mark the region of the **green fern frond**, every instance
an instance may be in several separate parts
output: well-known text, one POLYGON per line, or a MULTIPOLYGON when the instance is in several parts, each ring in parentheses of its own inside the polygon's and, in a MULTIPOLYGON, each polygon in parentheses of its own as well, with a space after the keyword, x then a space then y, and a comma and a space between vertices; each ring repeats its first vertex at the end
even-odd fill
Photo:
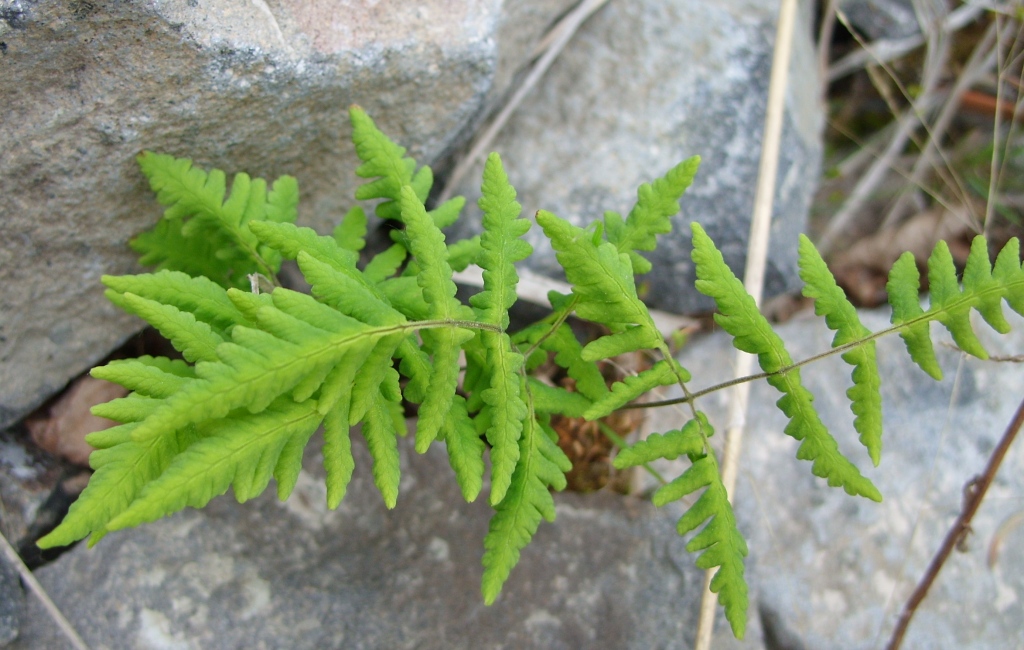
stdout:
POLYGON ((665 341, 657 330, 641 325, 632 325, 620 332, 601 337, 587 344, 581 351, 581 357, 584 362, 591 362, 609 358, 639 350, 659 348, 665 341))
POLYGON ((664 434, 654 433, 630 446, 620 450, 613 462, 613 466, 619 470, 638 466, 661 459, 673 460, 680 456, 685 455, 695 460, 705 454, 705 434, 709 437, 713 434, 713 430, 704 413, 698 411, 698 418, 688 421, 683 428, 669 431, 664 434))
POLYGON ((621 382, 616 382, 612 387, 601 399, 594 402, 583 415, 588 421, 604 417, 642 395, 657 387, 672 385, 678 383, 680 373, 685 381, 689 381, 690 374, 673 359, 669 358, 660 360, 650 368, 635 375, 625 377, 621 382))
POLYGON ((348 399, 342 399, 337 401, 334 407, 325 414, 323 422, 324 431, 323 462, 326 474, 327 500, 328 508, 333 510, 339 506, 345 495, 354 470, 355 464, 351 449, 350 428, 348 414, 348 399))
MULTIPOLYGON (((366 440, 373 462, 372 470, 374 482, 381 494, 388 509, 393 509, 396 505, 399 492, 400 474, 399 455, 397 445, 397 437, 404 434, 403 416, 400 402, 395 402, 386 398, 381 392, 374 394, 361 431, 366 440)), ((397 387, 397 372, 394 380, 397 387)))
POLYGON ((591 406, 592 402, 580 393, 567 390, 563 388, 552 386, 532 377, 528 377, 527 381, 533 401, 534 410, 538 413, 547 414, 557 414, 570 418, 583 418, 585 413, 591 406))
MULTIPOLYGON (((800 234, 799 257, 800 275, 805 283, 803 294, 815 301, 815 313, 819 316, 825 316, 827 326, 837 332, 832 343, 833 348, 867 338, 872 333, 861 323, 855 309, 836 282, 817 250, 806 236, 800 234)), ((855 416, 854 428, 860 435, 860 441, 868 451, 874 465, 878 466, 881 455, 882 423, 882 404, 875 341, 869 340, 840 356, 844 361, 854 367, 852 374, 853 386, 845 392, 851 401, 851 409, 855 416)))
POLYGON ((162 233, 164 240, 150 237, 139 239, 134 246, 160 268, 168 268, 167 262, 205 251, 199 249, 215 246, 212 257, 206 257, 208 265, 215 259, 220 262, 218 271, 209 277, 228 286, 244 287, 248 284, 247 274, 259 272, 273 278, 280 267, 280 259, 271 251, 260 248, 259 243, 247 226, 253 221, 289 221, 295 219, 298 194, 295 179, 286 176, 278 179, 268 197, 266 181, 240 173, 234 177, 230 194, 225 201, 226 181, 224 173, 216 169, 208 173, 192 166, 192 161, 146 151, 139 155, 138 164, 147 177, 159 203, 167 207, 163 218, 171 222, 162 233))
POLYGON ((285 445, 294 437, 300 438, 303 445, 318 427, 322 418, 312 402, 298 403, 283 397, 261 412, 223 419, 199 427, 201 438, 175 457, 159 477, 147 484, 130 506, 107 524, 108 530, 115 530, 155 520, 187 507, 204 507, 210 499, 226 492, 229 486, 233 486, 237 501, 243 502, 260 494, 269 483, 285 445))
POLYGON ((656 246, 656 236, 671 232, 671 217, 679 212, 679 200, 692 183, 700 164, 700 156, 694 156, 680 163, 652 183, 641 185, 637 192, 637 202, 624 222, 617 213, 606 213, 605 218, 607 238, 621 252, 629 255, 635 274, 647 274, 652 268, 650 262, 636 251, 653 251, 656 246))
POLYGON ((491 420, 485 433, 491 446, 491 482, 490 503, 494 507, 504 499, 520 457, 519 441, 528 412, 526 404, 520 392, 522 379, 519 374, 523 364, 523 356, 512 349, 508 334, 484 333, 487 357, 487 366, 491 369, 489 386, 480 393, 491 420))
MULTIPOLYGON (((480 238, 481 251, 477 262, 483 270, 484 289, 469 300, 476 309, 480 320, 505 330, 509 322, 508 309, 515 303, 518 276, 513 265, 531 255, 532 247, 520 238, 530 227, 529 221, 519 218, 521 207, 515 200, 516 193, 508 180, 497 154, 491 154, 486 161, 479 205, 483 212, 484 231, 480 238)), ((480 394, 490 421, 486 434, 491 447, 492 476, 490 502, 492 506, 500 503, 505 496, 519 457, 519 441, 528 409, 520 393, 521 378, 519 374, 523 366, 523 356, 513 349, 508 334, 482 331, 480 337, 486 356, 486 364, 491 378, 480 394)))
POLYGON ((562 490, 566 485, 565 473, 571 469, 572 464, 555 442, 557 435, 538 420, 532 412, 526 419, 520 441, 520 459, 505 497, 497 506, 484 541, 482 592, 485 604, 490 605, 495 601, 511 571, 518 562, 521 550, 527 546, 535 533, 542 518, 550 522, 555 519, 555 505, 549 489, 562 490))
MULTIPOLYGON (((759 364, 766 373, 776 373, 794 364, 781 339, 773 330, 739 280, 727 266, 721 254, 698 223, 691 224, 693 235, 693 260, 696 266, 698 290, 714 300, 720 313, 715 314, 715 321, 733 337, 733 344, 737 349, 757 355, 759 364)), ((785 429, 786 434, 801 442, 797 455, 799 459, 812 461, 812 473, 826 479, 831 486, 842 486, 850 495, 860 495, 877 501, 881 501, 881 495, 871 481, 862 475, 855 465, 842 455, 835 440, 821 422, 813 405, 813 395, 802 386, 798 369, 792 369, 782 374, 770 374, 766 381, 784 395, 776 404, 790 420, 785 429)))
POLYGON ((632 266, 627 256, 618 252, 615 246, 609 243, 595 243, 595 234, 577 227, 551 213, 542 210, 537 213, 536 218, 555 249, 557 258, 573 288, 573 293, 578 299, 575 309, 580 317, 609 326, 615 332, 621 331, 629 325, 639 325, 653 332, 658 332, 646 308, 637 296, 632 266))
POLYGON ((993 278, 1003 289, 1002 296, 1013 310, 1019 314, 1024 315, 1024 273, 1020 257, 1020 246, 1017 238, 1011 238, 997 256, 993 271, 993 278))
MULTIPOLYGON (((970 320, 970 308, 978 304, 976 300, 964 299, 966 295, 986 287, 974 287, 965 285, 963 295, 961 292, 954 263, 946 241, 939 240, 928 261, 928 272, 931 302, 930 311, 937 312, 937 320, 943 324, 951 334, 954 341, 963 351, 983 360, 988 358, 988 354, 974 333, 970 320)), ((972 248, 972 252, 977 249, 983 257, 981 264, 988 265, 987 244, 983 249, 972 248)), ((972 280, 977 281, 980 263, 976 262, 978 255, 973 255, 976 259, 972 280)))
POLYGON ((125 308, 120 295, 130 293, 143 298, 160 302, 191 314, 198 320, 210 326, 223 337, 235 324, 252 324, 251 319, 241 312, 229 298, 222 286, 204 277, 191 277, 179 271, 162 270, 156 273, 124 276, 101 276, 101 282, 110 289, 106 292, 107 298, 120 307, 125 308))
POLYGON ((901 326, 900 335, 903 339, 910 357, 925 372, 937 381, 943 376, 935 354, 930 334, 928 319, 924 318, 924 311, 920 305, 919 286, 920 276, 913 254, 907 251, 897 259, 890 272, 886 287, 892 311, 891 322, 897 326, 901 326))
POLYGON ((142 396, 158 398, 167 398, 183 388, 187 381, 195 377, 194 368, 183 361, 145 355, 141 357, 112 361, 105 365, 93 369, 90 373, 93 377, 118 384, 142 396))
POLYGON ((131 434, 137 424, 133 423, 106 430, 106 446, 91 453, 89 459, 91 467, 95 470, 86 488, 74 503, 60 525, 37 542, 42 549, 68 545, 90 535, 89 546, 95 545, 108 531, 108 524, 133 502, 146 485, 160 476, 173 460, 190 446, 197 438, 194 427, 187 427, 170 434, 144 441, 135 441, 131 434))
POLYGON ((408 256, 408 250, 399 244, 395 244, 376 255, 368 262, 363 271, 364 276, 369 283, 378 284, 395 274, 408 256))
POLYGON ((137 296, 129 292, 118 296, 118 303, 124 310, 140 317, 149 323, 181 353, 187 361, 194 363, 198 361, 213 361, 217 359, 216 347, 224 342, 224 337, 218 334, 207 324, 197 320, 192 314, 182 311, 175 307, 137 296))
POLYGON ((402 187, 411 184, 416 166, 414 159, 405 156, 407 150, 393 142, 377 129, 373 122, 363 110, 357 106, 351 106, 349 112, 353 130, 352 138, 358 156, 362 163, 355 172, 358 177, 376 179, 364 184, 356 190, 356 200, 386 199, 376 206, 376 214, 383 219, 400 219, 400 209, 397 201, 402 187))
POLYGON ((289 223, 255 222, 250 225, 250 229, 262 244, 273 249, 286 259, 296 259, 302 252, 339 271, 355 270, 358 257, 356 252, 343 246, 335 238, 320 235, 310 228, 296 226, 289 223))
POLYGON ((363 208, 356 206, 347 212, 343 219, 332 233, 333 238, 341 248, 355 252, 361 251, 366 245, 365 239, 367 232, 367 218, 363 208))
MULTIPOLYGON (((539 344, 541 350, 554 353, 554 362, 566 371, 575 383, 576 390, 590 401, 596 401, 607 395, 608 388, 597 364, 583 360, 583 348, 567 323, 561 322, 553 331, 545 321, 531 327, 525 328, 514 335, 513 340, 519 346, 539 344)), ((545 355, 541 355, 534 363, 543 362, 545 355)))
POLYGON ((484 231, 480 238, 481 251, 477 263, 483 270, 484 290, 470 298, 470 303, 480 311, 480 320, 497 325, 504 330, 509 326, 508 310, 517 300, 516 289, 518 278, 514 264, 527 258, 532 252, 532 246, 520 238, 532 226, 528 220, 519 218, 521 206, 516 200, 516 193, 509 181, 497 154, 491 153, 485 164, 479 205, 483 213, 483 223, 484 231))
MULTIPOLYGON (((447 250, 444 244, 444 236, 429 217, 420 201, 411 187, 405 186, 401 192, 401 211, 410 239, 411 252, 421 266, 417 281, 430 308, 432 317, 439 320, 456 321, 471 315, 455 297, 456 287, 452 279, 452 271, 447 262, 447 250)), ((416 448, 422 454, 436 437, 450 408, 457 386, 461 345, 474 336, 473 332, 452 327, 439 330, 423 331, 422 336, 432 355, 432 370, 428 387, 421 407, 416 436, 416 448)))
POLYGON ((707 525, 687 543, 686 549, 691 552, 703 551, 696 560, 697 567, 703 569, 718 568, 710 584, 710 590, 717 594, 736 639, 744 638, 748 603, 747 585, 744 576, 744 559, 748 554, 748 547, 736 524, 734 513, 714 460, 708 455, 695 461, 683 475, 657 491, 653 498, 655 505, 660 506, 679 499, 702 488, 706 488, 699 498, 681 517, 677 525, 677 532, 682 535, 695 530, 707 520, 707 525))
POLYGON ((451 410, 441 429, 441 435, 446 444, 450 464, 453 469, 463 497, 468 502, 474 502, 482 489, 485 468, 483 458, 485 444, 476 430, 467 410, 466 400, 460 395, 456 395, 453 400, 451 410))

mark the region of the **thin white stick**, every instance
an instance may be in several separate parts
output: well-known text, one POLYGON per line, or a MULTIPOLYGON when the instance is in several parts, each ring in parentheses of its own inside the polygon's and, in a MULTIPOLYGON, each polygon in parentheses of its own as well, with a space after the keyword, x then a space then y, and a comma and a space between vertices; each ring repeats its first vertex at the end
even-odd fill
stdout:
POLYGON ((26 566, 17 552, 2 533, 0 533, 0 547, 3 551, 5 557, 18 572, 22 580, 29 589, 40 601, 44 608, 57 625, 68 640, 76 650, 88 650, 88 646, 70 623, 50 598, 42 586, 36 579, 30 569, 26 566))
POLYGON ((604 5, 609 0, 583 0, 549 32, 554 35, 541 57, 537 60, 524 80, 494 120, 479 137, 470 150, 456 165, 439 196, 438 203, 442 203, 450 198, 459 182, 482 157, 500 131, 533 87, 541 78, 585 20, 604 5))
MULTIPOLYGON (((744 285, 757 304, 761 302, 779 157, 785 102, 785 95, 797 13, 797 0, 781 0, 768 94, 763 141, 748 247, 744 285)), ((721 468, 722 480, 731 501, 733 501, 749 395, 749 382, 734 387, 730 404, 730 413, 721 468)), ((716 571, 712 569, 705 573, 705 588, 700 611, 695 648, 699 650, 710 650, 718 598, 709 591, 710 582, 716 571)), ((752 366, 752 355, 738 351, 735 363, 737 378, 748 375, 752 366)))

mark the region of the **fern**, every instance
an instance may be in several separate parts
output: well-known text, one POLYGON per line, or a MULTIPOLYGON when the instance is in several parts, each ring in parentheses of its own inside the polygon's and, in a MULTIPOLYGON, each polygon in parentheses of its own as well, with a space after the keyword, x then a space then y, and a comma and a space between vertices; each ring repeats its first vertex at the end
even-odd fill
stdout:
MULTIPOLYGON (((355 469, 350 430, 358 425, 372 456, 372 478, 387 507, 395 507, 401 489, 398 438, 404 435, 406 404, 419 404, 415 448, 421 453, 442 440, 463 498, 473 502, 483 489, 486 453, 491 457, 490 505, 495 510, 483 546, 482 599, 494 602, 542 520, 554 520, 553 495, 571 466, 548 423, 552 415, 598 419, 633 403, 659 386, 678 384, 693 416, 682 426, 624 448, 614 460, 616 468, 687 457, 690 466, 653 495, 658 506, 700 493, 694 505, 685 508, 677 527, 701 568, 718 568, 712 586, 737 637, 743 637, 748 603, 743 560, 748 555, 709 441, 714 429, 687 388, 688 372, 673 357, 636 289, 636 276, 652 269, 644 255, 670 230, 679 199, 692 181, 700 160, 692 157, 641 189, 627 219, 613 212, 590 228, 577 227, 544 210, 535 215, 573 289, 571 295, 551 294, 552 314, 517 331, 508 331, 518 281, 515 265, 533 249, 522 238, 529 226, 498 156, 486 160, 481 201, 483 234, 449 244, 440 230, 457 219, 464 201, 459 197, 428 211, 425 202, 434 180, 367 117, 352 107, 353 141, 361 161, 356 199, 374 202, 376 216, 394 221, 394 244, 362 264, 370 206, 353 206, 329 236, 294 225, 298 187, 288 176, 269 186, 261 180, 237 173, 226 199, 226 175, 215 169, 207 174, 186 160, 144 152, 138 160, 165 212, 155 229, 133 243, 154 273, 103 279, 110 301, 156 327, 182 355, 183 361, 152 357, 113 362, 93 370, 94 375, 128 388, 129 396, 95 407, 94 412, 120 423, 89 437, 95 474, 63 522, 39 543, 46 548, 89 538, 200 506, 231 488, 239 502, 259 496, 273 481, 282 500, 295 488, 304 448, 319 426, 323 432, 328 507, 340 505, 355 469), (607 386, 598 362, 641 350, 654 361, 649 369, 607 386), (481 267, 484 289, 463 304, 451 274, 470 265, 481 267), (276 276, 282 260, 295 260, 310 294, 284 289, 276 276), (604 326, 610 333, 583 344, 566 321, 571 315, 604 326), (550 360, 571 378, 572 391, 531 376, 550 360), (251 274, 262 274, 274 287, 262 294, 251 274)), ((1013 239, 998 256, 993 267, 983 238, 974 240, 961 283, 941 242, 929 260, 930 307, 920 303, 919 274, 912 256, 895 263, 889 282, 892 328, 870 333, 859 320, 809 239, 800 239, 800 270, 816 312, 835 333, 831 350, 851 365, 854 427, 875 466, 883 450, 876 338, 898 331, 911 357, 928 375, 941 376, 928 329, 934 320, 947 328, 957 345, 983 359, 987 354, 974 334, 970 314, 973 309, 999 332, 1008 331, 1003 302, 1024 316, 1024 271, 1013 239)), ((800 441, 797 457, 811 462, 812 473, 850 493, 880 501, 880 493, 843 454, 800 381, 800 369, 700 226, 692 226, 698 289, 716 300, 716 320, 738 348, 756 355, 768 382, 782 393, 777 405, 790 420, 784 432, 800 441)))

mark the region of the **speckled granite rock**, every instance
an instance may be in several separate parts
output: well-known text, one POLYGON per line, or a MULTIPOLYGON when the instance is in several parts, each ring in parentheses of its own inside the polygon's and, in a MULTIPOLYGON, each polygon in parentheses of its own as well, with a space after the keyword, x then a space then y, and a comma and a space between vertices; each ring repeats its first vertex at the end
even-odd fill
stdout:
POLYGON ((0 92, 4 111, 0 126, 0 387, 0 428, 18 419, 108 353, 138 327, 138 321, 124 315, 103 299, 99 275, 132 272, 135 257, 125 245, 130 237, 150 227, 161 214, 133 160, 142 148, 193 158, 199 164, 271 178, 287 173, 298 177, 302 193, 301 222, 326 230, 333 227, 352 201, 356 160, 348 139, 347 105, 360 102, 381 126, 424 162, 431 162, 506 89, 515 71, 528 60, 534 43, 570 2, 463 0, 357 2, 186 0, 66 3, 53 0, 0 0, 0 92))
MULTIPOLYGON (((689 221, 700 221, 736 269, 744 264, 760 151, 778 5, 754 0, 731 0, 711 3, 700 0, 647 0, 609 4, 585 24, 492 146, 501 156, 526 215, 542 208, 584 226, 611 209, 625 215, 636 200, 637 187, 660 176, 683 159, 699 154, 703 161, 694 183, 681 202, 682 214, 673 220, 674 234, 659 238, 658 250, 649 256, 656 270, 644 277, 650 304, 677 312, 708 311, 712 303, 693 289, 694 271, 690 258, 689 221)), ((822 114, 810 22, 810 3, 804 2, 796 32, 788 90, 767 275, 768 296, 793 288, 797 278, 794 242, 805 224, 809 203, 820 172, 822 114)), ((539 227, 526 235, 540 254, 528 262, 534 270, 557 278, 562 274, 539 227)), ((479 167, 458 189, 474 202, 479 195, 479 167)), ((479 229, 479 217, 455 230, 459 236, 479 229)))

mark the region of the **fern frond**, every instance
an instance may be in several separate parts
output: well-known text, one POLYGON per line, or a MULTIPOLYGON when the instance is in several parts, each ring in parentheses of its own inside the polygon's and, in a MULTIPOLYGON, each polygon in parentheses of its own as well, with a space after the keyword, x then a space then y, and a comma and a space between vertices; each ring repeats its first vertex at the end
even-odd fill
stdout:
POLYGON ((277 223, 294 223, 298 216, 297 211, 299 196, 297 180, 293 177, 285 175, 275 180, 266 201, 266 221, 277 223))
MULTIPOLYGON (((400 479, 400 469, 397 436, 405 432, 401 424, 403 415, 400 403, 385 398, 382 392, 373 393, 373 399, 366 415, 362 429, 362 433, 367 442, 373 462, 372 470, 374 482, 381 494, 388 509, 393 509, 397 503, 400 479)), ((397 388, 397 372, 394 381, 397 388)))
POLYGON ((142 396, 158 398, 167 398, 183 388, 186 383, 195 376, 193 367, 182 361, 145 355, 141 357, 112 361, 105 365, 95 368, 90 372, 91 376, 120 385, 142 396))
POLYGON ((531 224, 528 220, 519 218, 522 206, 515 200, 516 194, 503 169, 500 158, 495 152, 488 157, 485 165, 479 205, 483 213, 483 233, 480 238, 481 251, 477 263, 483 270, 484 289, 470 298, 470 302, 480 313, 480 320, 497 325, 504 330, 509 326, 508 309, 517 301, 516 286, 519 279, 514 264, 527 258, 532 252, 532 246, 519 238, 529 230, 531 224))
POLYGON ((449 416, 445 421, 440 432, 446 444, 450 464, 456 476, 463 498, 468 502, 474 502, 482 488, 485 468, 483 457, 485 445, 476 430, 467 410, 466 401, 461 395, 455 395, 449 416))
POLYGON ((542 210, 537 213, 536 218, 555 249, 557 258, 573 288, 573 294, 578 297, 576 312, 582 318, 607 325, 615 332, 622 331, 627 325, 639 325, 653 332, 658 332, 646 308, 637 296, 632 266, 627 256, 618 252, 615 246, 609 243, 597 243, 599 233, 592 233, 577 227, 551 213, 542 210))
POLYGON ((942 372, 935 355, 934 349, 931 339, 928 320, 923 318, 924 312, 920 304, 919 287, 920 276, 913 254, 905 251, 897 260, 891 269, 886 287, 892 311, 891 321, 893 325, 901 326, 900 335, 903 339, 910 357, 925 372, 936 380, 941 380, 942 372))
POLYGON ((288 223, 255 222, 250 225, 250 229, 262 244, 275 250, 286 259, 296 259, 300 253, 304 253, 325 264, 339 271, 355 271, 358 256, 356 252, 341 245, 334 238, 320 235, 310 228, 296 226, 288 223))
POLYGON ((240 311, 228 297, 222 286, 204 277, 190 277, 183 272, 164 270, 151 274, 116 276, 103 275, 101 281, 110 290, 105 294, 114 304, 125 308, 120 295, 129 293, 175 307, 182 311, 192 314, 196 319, 209 325, 219 334, 223 336, 236 324, 252 324, 252 320, 240 311))
MULTIPOLYGON (((533 345, 539 343, 541 350, 553 353, 555 363, 566 370, 567 374, 574 380, 578 392, 592 402, 602 398, 608 391, 605 381, 597 364, 583 360, 583 348, 567 323, 562 322, 552 331, 546 323, 542 322, 534 326, 521 330, 514 335, 513 340, 519 345, 533 345)), ((540 355, 539 362, 543 362, 544 355, 540 355)))
POLYGON ((408 250, 399 244, 395 244, 376 255, 368 262, 363 271, 364 276, 369 283, 377 284, 394 275, 408 256, 408 250))
POLYGON ((322 420, 313 402, 297 403, 288 398, 281 398, 261 412, 222 419, 200 427, 201 438, 175 457, 159 477, 147 484, 130 506, 107 524, 108 529, 115 530, 155 520, 189 506, 199 508, 232 486, 239 503, 260 495, 267 486, 285 446, 292 438, 301 438, 303 446, 322 420))
POLYGON ((557 414, 570 418, 582 418, 587 410, 593 403, 580 393, 571 391, 544 383, 532 377, 528 377, 527 381, 533 401, 534 410, 538 413, 549 414, 557 414))
MULTIPOLYGON (((480 238, 480 252, 477 262, 483 270, 484 289, 469 300, 477 311, 479 320, 506 330, 509 322, 508 309, 515 303, 518 276, 513 265, 529 256, 533 248, 520 238, 531 226, 527 220, 519 218, 521 207, 515 200, 516 193, 502 167, 500 157, 493 153, 486 160, 479 204, 483 212, 483 233, 480 238)), ((486 435, 491 446, 492 475, 490 503, 495 506, 504 498, 519 458, 519 440, 528 409, 520 394, 521 378, 519 374, 523 366, 523 356, 513 349, 508 334, 482 331, 479 336, 486 351, 486 366, 490 372, 490 380, 480 396, 491 413, 486 435)))
POLYGON ((640 396, 659 386, 666 386, 678 383, 681 374, 684 381, 688 381, 690 377, 688 372, 672 359, 661 359, 651 367, 635 375, 625 377, 621 382, 616 382, 612 387, 601 399, 594 402, 584 414, 584 418, 592 420, 607 416, 614 411, 640 396))
POLYGON ((105 447, 93 452, 88 459, 94 471, 86 488, 74 503, 60 525, 37 542, 42 549, 68 545, 90 535, 89 546, 98 542, 108 531, 108 524, 133 502, 146 485, 160 476, 176 457, 186 450, 197 438, 194 427, 187 427, 169 434, 143 441, 135 441, 131 435, 137 423, 131 423, 103 431, 107 439, 105 447))
POLYGON ((1002 296, 1010 307, 1020 315, 1024 316, 1024 269, 1021 265, 1019 239, 1011 238, 998 255, 993 270, 993 278, 1003 289, 1002 296))
MULTIPOLYGON (((159 203, 167 207, 163 217, 172 223, 164 233, 166 239, 147 238, 137 241, 136 248, 153 259, 163 256, 173 260, 184 256, 177 247, 192 240, 216 244, 213 259, 220 260, 219 271, 210 277, 228 286, 245 287, 248 273, 260 272, 272 277, 279 269, 280 259, 270 251, 260 249, 259 243, 248 227, 250 222, 267 220, 282 221, 294 219, 298 194, 295 179, 284 176, 275 183, 273 191, 268 195, 266 182, 241 173, 235 175, 230 193, 225 201, 226 179, 224 173, 215 169, 208 173, 192 166, 192 161, 145 151, 138 158, 138 164, 147 177, 159 203)), ((199 253, 192 244, 186 254, 199 253)))
MULTIPOLYGON (((963 294, 960 289, 955 266, 947 244, 941 239, 933 250, 928 262, 928 272, 931 302, 929 312, 936 312, 937 318, 949 331, 955 343, 964 351, 983 360, 988 358, 988 354, 974 333, 970 320, 971 307, 977 305, 977 301, 963 298, 981 287, 973 287, 965 286, 963 294)), ((979 268, 978 255, 973 255, 976 259, 974 266, 972 280, 977 281, 979 268)), ((988 254, 986 245, 983 251, 972 247, 972 252, 977 249, 985 257, 981 264, 988 265, 988 254)))
MULTIPOLYGON (((867 338, 871 333, 861 322, 854 307, 847 299, 815 247, 807 237, 800 234, 799 257, 800 275, 805 283, 803 294, 815 301, 815 314, 825 316, 827 326, 837 332, 832 343, 833 348, 867 338)), ((855 416, 854 428, 860 435, 860 441, 868 451, 874 465, 878 466, 881 454, 882 422, 882 404, 875 341, 870 340, 840 356, 847 363, 854 367, 852 374, 853 386, 845 392, 851 401, 851 409, 855 416)))
POLYGON ((555 505, 549 489, 562 490, 566 485, 565 473, 571 469, 571 463, 555 442, 557 435, 537 420, 532 411, 526 419, 520 441, 520 459, 505 497, 497 506, 484 541, 482 592, 485 604, 490 605, 495 601, 511 571, 518 562, 521 550, 527 546, 535 533, 542 518, 550 522, 555 519, 555 505))
POLYGON ((225 339, 213 330, 210 326, 196 319, 192 314, 180 310, 176 307, 140 297, 131 293, 119 294, 116 300, 125 311, 137 315, 150 324, 180 352, 187 361, 194 363, 198 361, 213 361, 217 359, 216 349, 225 339))
POLYGON ((345 495, 354 470, 355 464, 351 449, 350 430, 347 399, 342 399, 337 401, 335 406, 325 414, 323 422, 324 432, 323 461, 326 474, 327 500, 328 508, 333 510, 339 506, 345 495))
MULTIPOLYGON (((407 186, 401 190, 401 211, 410 239, 411 250, 421 269, 416 279, 431 310, 431 316, 436 319, 454 321, 467 316, 464 306, 455 299, 456 287, 452 279, 452 271, 447 262, 447 250, 444 244, 444 236, 429 217, 412 188, 407 186)), ((451 327, 423 332, 424 343, 431 348, 433 365, 429 383, 421 408, 416 437, 416 447, 422 453, 437 436, 454 397, 459 374, 459 352, 462 344, 474 336, 473 332, 451 327)))
MULTIPOLYGON (((406 149, 396 144, 378 129, 366 113, 357 106, 352 106, 349 111, 353 129, 352 139, 358 156, 362 162, 355 172, 358 176, 373 180, 357 188, 355 196, 358 200, 384 199, 375 209, 377 216, 383 219, 402 220, 402 213, 400 195, 403 187, 410 187, 421 204, 425 202, 433 185, 433 173, 429 166, 423 166, 416 170, 416 160, 406 156, 406 149)), ((455 197, 428 213, 437 228, 449 227, 458 217, 465 202, 463 197, 455 197)), ((392 232, 392 238, 408 248, 408 234, 397 230, 392 232)))
POLYGON ((705 434, 709 437, 713 434, 713 430, 704 413, 698 411, 696 419, 689 420, 681 429, 672 430, 662 434, 654 433, 630 446, 619 451, 613 462, 613 466, 619 470, 638 466, 661 459, 673 460, 683 454, 694 459, 705 454, 705 434))
POLYGON ((719 568, 710 584, 710 590, 717 594, 736 639, 744 638, 748 603, 747 585, 744 576, 744 559, 748 553, 748 547, 737 527, 734 514, 715 462, 709 455, 696 460, 684 474, 655 493, 653 500, 657 507, 679 499, 702 488, 706 488, 694 504, 683 514, 677 525, 677 532, 682 535, 695 530, 707 520, 707 525, 687 543, 686 549, 691 552, 703 551, 696 561, 697 567, 703 569, 719 568))
POLYGON ((671 217, 679 212, 679 200, 691 184, 700 164, 700 156, 694 156, 680 163, 652 183, 641 185, 637 192, 637 202, 624 222, 617 213, 606 213, 605 220, 608 241, 615 245, 619 252, 629 255, 635 274, 647 274, 652 268, 650 262, 636 251, 653 251, 656 246, 656 236, 671 232, 671 217))
POLYGON ((359 252, 364 248, 366 243, 365 239, 367 232, 367 218, 363 208, 356 206, 348 211, 341 222, 333 231, 333 238, 341 248, 355 252, 359 252))
POLYGON ((581 357, 584 362, 591 362, 609 358, 637 350, 655 349, 661 346, 664 340, 658 331, 651 328, 639 325, 632 325, 620 332, 600 337, 589 343, 582 349, 581 357))
POLYGON ((528 411, 520 392, 522 379, 519 374, 523 364, 523 357, 512 349, 508 334, 483 333, 486 347, 487 365, 491 369, 489 387, 482 391, 481 396, 491 421, 485 433, 491 446, 491 482, 490 503, 494 507, 504 499, 520 457, 519 441, 528 411))
MULTIPOLYGON (((715 314, 715 321, 733 337, 733 344, 737 349, 757 355, 759 364, 766 373, 775 373, 794 364, 781 340, 758 310, 753 299, 745 290, 742 283, 725 263, 722 255, 700 225, 695 222, 691 225, 693 233, 693 258, 697 273, 696 289, 714 299, 720 313, 715 314)), ((784 395, 776 404, 790 420, 785 429, 786 434, 801 442, 797 458, 812 461, 812 473, 826 479, 831 486, 842 486, 850 495, 860 495, 877 501, 881 501, 881 495, 871 481, 862 475, 856 466, 842 455, 835 440, 821 422, 813 406, 813 395, 802 386, 798 369, 792 369, 782 374, 770 374, 766 381, 784 395)))

